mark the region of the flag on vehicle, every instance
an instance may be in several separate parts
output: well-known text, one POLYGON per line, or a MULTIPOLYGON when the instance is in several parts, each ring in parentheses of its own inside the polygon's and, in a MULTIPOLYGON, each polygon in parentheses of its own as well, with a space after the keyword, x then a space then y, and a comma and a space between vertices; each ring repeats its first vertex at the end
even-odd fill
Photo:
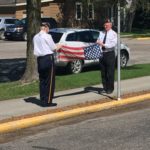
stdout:
POLYGON ((62 47, 58 52, 58 59, 61 61, 72 61, 78 59, 85 60, 83 59, 88 60, 92 60, 101 58, 103 54, 102 51, 101 47, 97 44, 93 44, 93 45, 85 47, 76 47, 66 46, 62 46, 62 47))

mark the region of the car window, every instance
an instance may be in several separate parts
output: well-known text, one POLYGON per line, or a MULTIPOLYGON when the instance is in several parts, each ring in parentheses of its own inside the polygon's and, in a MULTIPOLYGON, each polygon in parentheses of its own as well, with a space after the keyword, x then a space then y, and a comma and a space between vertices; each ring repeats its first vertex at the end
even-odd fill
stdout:
POLYGON ((5 24, 15 24, 16 20, 17 19, 5 19, 5 24))
POLYGON ((0 23, 1 21, 3 19, 0 19, 0 23))
POLYGON ((92 31, 81 31, 77 32, 68 34, 67 38, 66 36, 66 41, 78 41, 90 43, 89 42, 91 43, 96 42, 98 35, 95 34, 97 33, 92 33, 92 31))
POLYGON ((60 40, 63 34, 63 33, 50 32, 50 34, 52 37, 55 43, 58 43, 60 40))
POLYGON ((78 32, 77 37, 78 40, 79 38, 79 41, 83 42, 92 43, 90 42, 95 42, 92 35, 90 31, 80 31, 82 32, 78 32))
POLYGON ((92 34, 93 42, 96 42, 98 38, 100 33, 97 31, 90 31, 91 36, 92 34))
POLYGON ((79 41, 77 38, 77 33, 71 33, 67 35, 66 40, 67 41, 79 41))

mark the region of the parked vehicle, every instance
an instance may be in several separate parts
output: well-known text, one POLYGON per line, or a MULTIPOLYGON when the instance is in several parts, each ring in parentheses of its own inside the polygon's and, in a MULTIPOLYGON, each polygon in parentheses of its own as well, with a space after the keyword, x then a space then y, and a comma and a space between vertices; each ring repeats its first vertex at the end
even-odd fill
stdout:
POLYGON ((10 17, 0 17, 0 39, 5 39, 4 32, 5 32, 7 27, 11 25, 14 25, 16 23, 17 19, 10 17))
MULTIPOLYGON (((7 28, 4 34, 5 38, 9 40, 12 40, 17 39, 26 41, 27 39, 27 19, 25 18, 22 19, 16 22, 16 24, 8 27, 7 28)), ((46 22, 50 24, 51 26, 51 28, 56 28, 57 26, 57 21, 56 23, 55 19, 51 18, 43 18, 45 17, 41 18, 42 23, 43 22, 46 22)))
MULTIPOLYGON (((50 32, 55 43, 59 43, 63 45, 68 46, 78 47, 80 46, 85 47, 95 43, 100 33, 100 31, 92 29, 79 29, 61 28, 54 28, 56 29, 51 29, 50 32)), ((86 66, 96 64, 98 64, 99 60, 75 60, 71 62, 64 62, 60 61, 58 57, 59 53, 58 52, 55 54, 56 60, 56 66, 65 67, 72 73, 77 73, 81 72, 83 67, 86 66)), ((121 47, 120 51, 121 55, 121 66, 122 68, 127 66, 128 61, 130 57, 130 49, 126 45, 121 43, 121 47)), ((117 47, 115 48, 116 56, 116 62, 117 60, 117 47)))

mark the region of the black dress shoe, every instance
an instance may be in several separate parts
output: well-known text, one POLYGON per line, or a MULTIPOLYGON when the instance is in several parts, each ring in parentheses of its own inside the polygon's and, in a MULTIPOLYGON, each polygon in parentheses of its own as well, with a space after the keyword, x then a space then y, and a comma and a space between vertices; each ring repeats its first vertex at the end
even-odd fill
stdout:
POLYGON ((102 94, 106 93, 106 90, 105 89, 101 89, 100 92, 102 94))
POLYGON ((113 90, 107 90, 106 93, 109 94, 113 93, 113 90))
POLYGON ((57 106, 57 103, 52 103, 42 102, 42 107, 52 107, 57 106))
POLYGON ((57 103, 48 103, 48 107, 52 107, 57 106, 57 103))

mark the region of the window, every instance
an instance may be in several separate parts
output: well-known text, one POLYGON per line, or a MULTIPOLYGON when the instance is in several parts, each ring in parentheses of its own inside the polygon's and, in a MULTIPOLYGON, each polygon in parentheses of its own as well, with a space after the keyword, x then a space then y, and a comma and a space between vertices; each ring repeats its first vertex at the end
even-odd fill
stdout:
POLYGON ((93 36, 92 36, 90 31, 80 31, 82 32, 78 32, 78 36, 76 37, 80 40, 78 41, 90 43, 89 42, 91 43, 94 42, 93 36))
POLYGON ((96 42, 98 37, 99 37, 99 32, 95 31, 80 31, 78 32, 72 33, 67 36, 66 41, 78 41, 83 42, 92 43, 96 42))
POLYGON ((76 18, 77 20, 81 20, 82 18, 82 3, 76 3, 76 18))
POLYGON ((58 43, 60 40, 63 34, 63 33, 50 32, 50 34, 52 37, 55 43, 58 43))
POLYGON ((92 20, 93 18, 94 20, 94 7, 92 3, 89 3, 88 6, 88 18, 92 20))
POLYGON ((99 36, 99 32, 95 31, 90 31, 90 32, 92 36, 93 41, 91 42, 96 42, 99 36))
POLYGON ((5 22, 5 24, 15 24, 17 20, 18 19, 6 19, 5 22))
POLYGON ((67 36, 66 41, 77 41, 77 34, 76 33, 72 33, 67 36))

